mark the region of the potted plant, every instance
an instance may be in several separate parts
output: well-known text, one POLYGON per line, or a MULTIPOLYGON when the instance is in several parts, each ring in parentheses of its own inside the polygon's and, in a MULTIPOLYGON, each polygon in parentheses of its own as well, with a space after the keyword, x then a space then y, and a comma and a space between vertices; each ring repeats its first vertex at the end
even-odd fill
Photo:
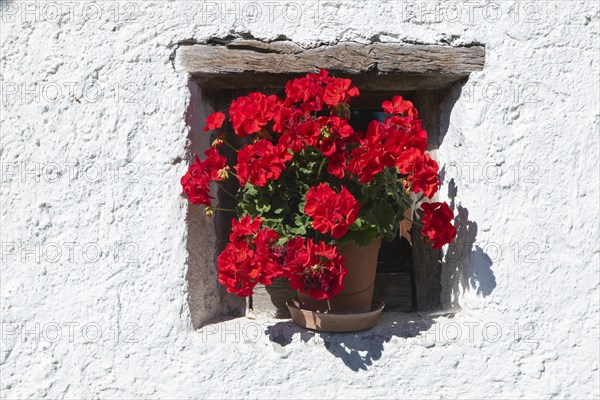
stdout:
POLYGON ((324 324, 329 316, 339 318, 329 330, 363 329, 376 323, 382 303, 372 310, 372 295, 380 238, 393 238, 412 207, 420 206, 420 222, 423 226, 422 233, 434 248, 440 248, 454 238, 456 231, 452 225, 453 213, 446 203, 428 203, 421 200, 431 198, 439 188, 438 165, 427 152, 427 135, 412 103, 397 95, 381 104, 388 117, 382 122, 372 121, 365 132, 357 131, 349 124, 351 100, 360 94, 350 80, 334 77, 323 71, 286 82, 285 98, 254 92, 232 101, 228 111, 233 133, 246 142, 240 149, 233 145, 222 127, 228 116, 219 111, 207 117, 205 131, 220 130, 220 134, 202 159, 197 156, 180 183, 192 203, 204 205, 207 216, 216 212, 234 212, 229 242, 218 258, 218 280, 230 292, 240 296, 250 296, 258 283, 269 285, 277 278, 288 279, 292 288, 298 291, 298 300, 289 303, 294 321, 301 325, 319 329, 328 329, 324 324), (235 211, 213 207, 210 183, 215 183, 238 202, 235 211), (235 162, 230 166, 221 151, 226 148, 235 150, 235 162), (235 180, 240 186, 235 194, 221 185, 228 180, 235 180))

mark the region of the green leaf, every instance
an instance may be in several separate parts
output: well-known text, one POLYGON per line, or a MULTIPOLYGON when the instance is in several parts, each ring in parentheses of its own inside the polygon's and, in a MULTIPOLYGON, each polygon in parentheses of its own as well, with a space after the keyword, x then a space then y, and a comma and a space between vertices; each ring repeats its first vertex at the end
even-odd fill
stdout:
POLYGON ((305 226, 299 226, 297 227, 289 228, 289 232, 290 232, 295 235, 305 235, 307 231, 305 226))
POLYGON ((392 231, 396 228, 397 224, 396 217, 396 213, 390 205, 386 201, 378 204, 371 210, 367 213, 366 220, 371 223, 376 227, 378 232, 382 234, 386 234, 392 231))
POLYGON ((373 228, 364 229, 359 231, 350 231, 344 238, 343 242, 352 241, 359 248, 364 248, 371 244, 371 243, 378 235, 377 229, 373 228))
POLYGON ((289 212, 289 208, 285 202, 281 197, 275 197, 273 200, 271 207, 273 213, 276 214, 281 214, 285 212, 289 212))
POLYGON ((249 184, 247 184, 245 188, 242 190, 246 193, 245 194, 252 197, 257 195, 258 193, 257 187, 253 185, 249 184))
POLYGON ((257 199, 256 203, 256 207, 257 211, 261 213, 265 213, 269 211, 271 208, 268 198, 267 198, 263 196, 257 199))
POLYGON ((360 217, 355 220, 355 222, 350 226, 350 230, 353 231, 358 231, 367 227, 363 218, 361 217, 360 217))

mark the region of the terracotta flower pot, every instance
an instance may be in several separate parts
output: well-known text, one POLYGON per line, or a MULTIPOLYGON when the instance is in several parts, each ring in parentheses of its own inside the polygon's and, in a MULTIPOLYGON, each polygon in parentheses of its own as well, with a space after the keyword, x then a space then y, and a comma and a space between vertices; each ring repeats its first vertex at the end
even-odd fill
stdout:
MULTIPOLYGON (((294 322, 304 327, 321 330, 321 326, 313 326, 307 325, 306 313, 313 313, 322 314, 319 319, 327 319, 326 315, 355 314, 357 318, 356 329, 349 329, 346 325, 342 331, 366 329, 376 324, 383 305, 382 301, 377 303, 377 309, 373 311, 373 294, 378 254, 381 244, 381 239, 376 239, 372 244, 362 250, 350 243, 339 247, 339 252, 345 257, 348 273, 344 281, 344 289, 329 301, 320 301, 298 291, 298 300, 297 307, 289 307, 294 322), (369 318, 369 323, 365 325, 363 318, 369 318)), ((337 329, 322 329, 332 331, 337 329)))

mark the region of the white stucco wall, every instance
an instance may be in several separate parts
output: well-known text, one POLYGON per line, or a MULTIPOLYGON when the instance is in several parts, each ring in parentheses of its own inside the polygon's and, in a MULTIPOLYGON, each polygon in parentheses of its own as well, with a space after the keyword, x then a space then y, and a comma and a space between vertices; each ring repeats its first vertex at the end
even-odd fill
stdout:
MULTIPOLYGON (((599 273, 599 55, 599 10, 597 2, 553 1, 492 2, 485 8, 482 1, 438 3, 439 19, 422 11, 435 9, 436 3, 340 1, 257 2, 125 1, 95 2, 1 2, 1 242, 1 314, 0 394, 2 398, 48 397, 52 398, 333 397, 548 397, 599 398, 599 273), (186 75, 170 62, 179 41, 243 33, 269 41, 282 35, 303 45, 342 40, 463 44, 480 43, 486 45, 486 68, 472 77, 457 96, 438 155, 447 172, 443 195, 456 190, 455 205, 463 207, 462 243, 477 242, 452 255, 460 267, 457 287, 445 289, 461 308, 453 318, 387 314, 376 329, 361 335, 319 336, 301 332, 288 323, 241 318, 193 331, 187 299, 187 202, 180 194, 179 178, 186 169, 187 129, 184 119, 190 96, 186 75)), ((206 310, 217 308, 211 297, 206 310)))

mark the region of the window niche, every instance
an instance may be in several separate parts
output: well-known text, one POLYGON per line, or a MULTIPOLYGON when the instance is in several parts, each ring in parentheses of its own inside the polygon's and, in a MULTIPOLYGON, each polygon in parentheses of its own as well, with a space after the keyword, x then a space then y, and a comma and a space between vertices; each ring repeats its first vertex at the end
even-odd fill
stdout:
MULTIPOLYGON (((417 108, 429 137, 429 151, 434 159, 441 141, 440 121, 448 115, 440 115, 440 105, 454 86, 463 84, 471 72, 483 70, 485 49, 480 46, 460 47, 395 43, 376 43, 367 45, 350 42, 304 49, 289 41, 262 42, 237 38, 223 40, 212 40, 207 44, 181 43, 177 51, 177 66, 189 74, 192 97, 187 115, 191 131, 191 151, 199 154, 209 146, 208 138, 201 139, 203 119, 211 112, 226 108, 233 99, 254 90, 275 93, 282 93, 286 80, 325 68, 335 75, 352 78, 354 83, 361 91, 361 95, 352 101, 352 124, 359 128, 380 112, 382 101, 399 94, 413 102, 417 108)), ((189 227, 188 248, 188 269, 189 303, 194 327, 200 326, 207 320, 218 315, 242 316, 248 307, 276 317, 285 317, 287 313, 284 302, 294 295, 285 284, 259 287, 248 303, 225 292, 216 281, 216 257, 226 243, 232 216, 217 212, 212 227, 205 224, 197 230, 199 209, 188 220, 189 227), (198 244, 204 247, 202 261, 196 256, 198 244)), ((412 226, 412 248, 403 240, 385 244, 381 250, 374 296, 386 301, 386 311, 431 311, 440 309, 442 288, 441 251, 432 249, 424 244, 418 226, 412 226)), ((227 208, 234 205, 224 193, 219 193, 217 201, 227 208)), ((443 112, 450 114, 451 105, 443 112)))

